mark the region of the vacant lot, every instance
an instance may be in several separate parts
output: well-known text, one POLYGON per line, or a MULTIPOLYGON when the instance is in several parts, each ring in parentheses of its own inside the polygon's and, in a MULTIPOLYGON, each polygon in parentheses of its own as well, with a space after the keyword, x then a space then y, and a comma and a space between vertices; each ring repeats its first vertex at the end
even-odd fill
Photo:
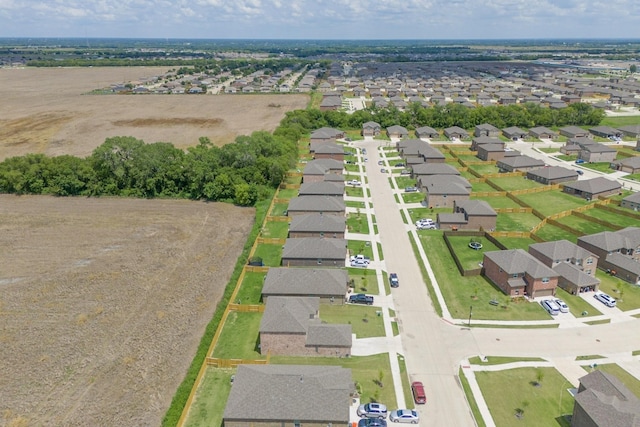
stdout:
POLYGON ((253 222, 254 209, 186 201, 26 197, 0 195, 0 379, 0 425, 64 425, 68 426, 159 425, 175 391, 192 359, 205 327, 212 315, 253 222))
POLYGON ((93 68, 0 69, 0 159, 30 153, 44 153, 50 155, 70 154, 84 157, 107 138, 114 136, 132 136, 148 142, 170 142, 181 148, 196 145, 199 137, 206 136, 218 146, 232 141, 236 136, 249 134, 257 130, 274 130, 287 111, 306 107, 307 95, 88 95, 90 91, 117 83, 133 81, 165 73, 168 68, 148 68, 144 67, 114 68, 93 68))

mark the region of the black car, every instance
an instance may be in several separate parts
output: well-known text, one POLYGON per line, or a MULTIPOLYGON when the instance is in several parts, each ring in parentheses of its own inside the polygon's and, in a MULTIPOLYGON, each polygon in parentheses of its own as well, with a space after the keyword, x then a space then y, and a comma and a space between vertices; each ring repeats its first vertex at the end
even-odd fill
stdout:
POLYGON ((362 418, 364 419, 360 419, 358 423, 358 427, 385 427, 388 425, 387 424, 386 420, 382 419, 372 418, 362 418))
POLYGON ((394 287, 399 287, 399 281, 398 277, 396 273, 390 273, 389 278, 390 286, 396 288, 394 287))
POLYGON ((395 167, 404 167, 405 165, 404 163, 400 162, 401 163, 397 163, 396 162, 395 167))
POLYGON ((363 294, 354 294, 349 297, 349 303, 358 304, 363 304, 372 305, 374 301, 374 297, 369 295, 363 294))

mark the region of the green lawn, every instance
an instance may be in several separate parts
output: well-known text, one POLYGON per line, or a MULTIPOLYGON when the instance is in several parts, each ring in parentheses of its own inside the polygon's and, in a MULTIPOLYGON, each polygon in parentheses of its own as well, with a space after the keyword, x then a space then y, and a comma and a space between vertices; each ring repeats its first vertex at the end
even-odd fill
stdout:
POLYGON ((413 225, 418 219, 427 218, 433 219, 435 222, 437 213, 451 213, 453 209, 449 207, 437 208, 429 208, 425 207, 423 208, 413 208, 408 210, 410 215, 410 221, 413 225))
POLYGON ((495 365, 506 364, 518 362, 527 362, 544 361, 544 359, 537 357, 512 357, 490 356, 486 356, 487 361, 483 362, 478 356, 469 358, 469 364, 482 365, 486 366, 495 365))
POLYGON ((610 168, 610 163, 608 162, 598 162, 596 163, 585 163, 582 165, 583 167, 597 171, 608 174, 615 172, 616 171, 610 168))
POLYGON ((184 424, 185 427, 197 427, 205 425, 214 426, 221 426, 223 413, 227 402, 231 387, 231 378, 235 373, 236 369, 220 369, 211 367, 207 367, 201 382, 198 387, 196 394, 191 406, 184 424))
POLYGON ((289 222, 283 221, 267 221, 263 227, 261 233, 261 237, 268 238, 287 238, 289 230, 289 222))
POLYGON ((259 352, 257 346, 259 338, 259 330, 262 314, 253 312, 243 313, 233 311, 230 312, 224 325, 218 341, 214 347, 212 357, 227 359, 233 358, 244 359, 266 359, 259 352))
POLYGON ((458 376, 463 389, 470 407, 472 413, 477 427, 487 427, 483 419, 479 409, 474 395, 472 391, 468 381, 461 367, 460 367, 458 372, 458 376))
POLYGON ((285 215, 285 212, 288 208, 288 203, 275 203, 270 213, 271 216, 281 216, 285 215))
POLYGON ((357 338, 381 337, 385 335, 383 317, 376 315, 380 308, 371 306, 350 304, 336 305, 322 304, 320 308, 320 317, 323 322, 330 324, 350 324, 352 327, 352 332, 355 333, 357 338))
POLYGON ((491 182, 496 184, 500 188, 501 188, 505 191, 512 191, 516 190, 536 188, 543 187, 544 185, 532 180, 527 179, 522 176, 509 176, 511 177, 497 178, 490 178, 491 182))
MULTIPOLYGON (((356 164, 345 164, 345 166, 344 167, 347 172, 352 172, 356 173, 360 172, 360 166, 356 164)), ((363 168, 364 170, 364 167, 363 168)))
POLYGON ((489 203, 489 205, 495 209, 506 208, 520 208, 521 206, 511 199, 505 196, 499 197, 472 197, 472 199, 484 200, 489 203))
POLYGON ((272 244, 258 244, 255 253, 252 255, 255 257, 261 257, 265 266, 275 267, 281 265, 282 245, 272 244))
POLYGON ((564 161, 574 161, 576 160, 578 156, 576 155, 569 155, 562 154, 554 156, 557 158, 564 161))
POLYGON ((461 264, 465 270, 471 270, 479 268, 479 264, 483 261, 484 252, 499 251, 500 249, 487 239, 483 237, 453 236, 449 236, 449 241, 461 264), (484 246, 479 250, 474 250, 469 247, 469 243, 471 239, 482 244, 484 246))
MULTIPOLYGON (((397 353, 397 358, 400 369, 404 399, 407 407, 412 408, 414 407, 413 403, 413 397, 410 386, 410 380, 407 372, 405 359, 403 355, 397 353)), ((393 322, 392 325, 397 325, 397 323, 393 322)), ((395 337, 398 334, 394 334, 395 337)), ((394 330, 398 328, 394 328, 394 330)))
POLYGON ((359 208, 363 209, 367 207, 366 206, 365 202, 361 201, 345 201, 345 206, 348 207, 355 208, 359 208))
POLYGON ((498 213, 496 224, 496 230, 501 231, 512 231, 529 232, 534 227, 540 223, 540 219, 531 213, 498 213))
POLYGON ((547 224, 540 228, 536 234, 537 236, 545 241, 552 241, 565 239, 576 244, 577 240, 577 236, 562 229, 553 225, 547 224))
POLYGON ((516 196, 520 199, 544 215, 549 216, 561 212, 577 208, 589 203, 584 199, 564 193, 559 190, 552 190, 541 193, 524 194, 516 196))
MULTIPOLYGON (((615 376, 631 391, 640 399, 640 380, 639 380, 618 365, 616 364, 599 364, 596 369, 606 372, 615 376)), ((586 370, 590 371, 591 368, 587 366, 588 367, 584 367, 586 370)))
POLYGON ((469 165, 469 169, 473 170, 477 172, 482 176, 492 174, 499 173, 499 170, 495 165, 491 164, 471 164, 473 165, 469 165))
MULTIPOLYGON (((494 371, 483 371, 475 373, 476 378, 496 426, 535 426, 546 427, 559 425, 558 418, 572 413, 574 400, 566 390, 573 386, 554 368, 542 367, 544 368, 523 368, 494 371), (543 377, 539 387, 532 384, 537 380, 538 372, 542 373, 543 377), (515 413, 519 407, 524 411, 521 419, 516 418, 515 413)), ((568 426, 570 424, 559 424, 568 426)))
POLYGON ((250 272, 245 272, 245 274, 236 298, 233 302, 245 304, 259 304, 261 300, 261 293, 266 273, 250 272))
POLYGON ((368 258, 373 259, 373 251, 371 246, 371 242, 367 241, 355 240, 347 240, 347 246, 350 255, 355 255, 362 254, 368 258))
POLYGON ((403 189, 407 187, 413 187, 417 185, 417 180, 413 178, 406 176, 397 176, 395 178, 397 186, 399 189, 403 189))
POLYGON ((345 189, 345 193, 347 196, 354 197, 364 197, 364 192, 362 187, 358 187, 346 186, 345 189))
MULTIPOLYGON (((468 171, 460 171, 460 176, 463 178, 468 179, 466 180, 477 178, 477 177, 470 172, 468 171)), ((451 166, 456 167, 460 165, 458 164, 453 164, 452 162, 451 166)))
POLYGON ((441 231, 431 229, 429 234, 420 233, 420 241, 426 252, 451 315, 455 318, 462 319, 468 319, 470 305, 473 305, 473 319, 478 320, 486 319, 505 320, 548 320, 549 316, 539 304, 522 301, 511 303, 509 298, 482 276, 465 277, 461 276, 444 242, 441 231), (495 298, 503 304, 499 306, 494 306, 488 303, 495 298))
POLYGON ((509 249, 522 249, 528 251, 528 246, 537 242, 532 239, 528 238, 506 237, 498 237, 497 240, 504 245, 509 249))
POLYGON ((458 155, 458 158, 463 161, 467 163, 472 162, 477 162, 482 160, 477 157, 478 156, 467 154, 461 154, 463 155, 458 155))
POLYGON ((640 173, 636 174, 630 174, 626 176, 627 179, 635 181, 640 181, 640 173))
POLYGON ((579 296, 570 294, 559 287, 556 290, 556 297, 561 299, 566 302, 569 308, 571 313, 577 318, 595 316, 603 314, 596 309, 579 296), (582 313, 586 312, 587 314, 583 316, 582 313))
POLYGON ((381 353, 370 356, 354 356, 347 358, 313 357, 272 356, 270 360, 272 364, 317 365, 342 366, 340 367, 351 369, 352 378, 357 388, 360 392, 360 399, 361 403, 376 401, 383 402, 390 408, 397 408, 397 402, 394 388, 392 384, 392 377, 388 353, 381 353), (379 387, 377 383, 380 377, 380 372, 383 372, 383 387, 379 387))
POLYGON ((616 128, 631 125, 635 125, 640 124, 640 117, 636 116, 617 116, 613 117, 606 117, 601 121, 600 125, 604 126, 608 126, 616 128))
POLYGON ((585 235, 594 234, 603 231, 613 231, 613 229, 604 226, 589 220, 578 217, 574 215, 570 215, 559 219, 556 221, 561 224, 566 225, 574 229, 581 231, 585 235))
POLYGON ((488 182, 475 182, 473 183, 472 184, 472 192, 496 192, 500 190, 498 190, 490 185, 488 182))
POLYGON ((378 295, 379 293, 379 286, 375 270, 356 268, 348 268, 349 278, 354 284, 354 293, 364 293, 378 295))
POLYGON ((622 215, 617 214, 603 209, 593 208, 582 213, 585 215, 608 222, 615 225, 622 227, 637 226, 640 220, 640 218, 634 218, 622 215))
POLYGON ((369 234, 369 227, 367 217, 367 215, 362 213, 348 213, 346 223, 348 231, 354 233, 369 234))
MULTIPOLYGON (((640 287, 631 284, 617 277, 612 276, 599 269, 596 272, 596 277, 601 281, 599 289, 617 299, 616 305, 620 310, 625 311, 640 308, 640 287)), ((602 311, 606 311, 608 308, 603 305, 602 311)))
POLYGON ((415 192, 413 193, 403 193, 402 196, 404 203, 419 203, 426 199, 424 193, 420 192, 415 192))
POLYGON ((281 199, 290 199, 297 196, 299 191, 299 189, 280 189, 278 193, 277 197, 281 199))

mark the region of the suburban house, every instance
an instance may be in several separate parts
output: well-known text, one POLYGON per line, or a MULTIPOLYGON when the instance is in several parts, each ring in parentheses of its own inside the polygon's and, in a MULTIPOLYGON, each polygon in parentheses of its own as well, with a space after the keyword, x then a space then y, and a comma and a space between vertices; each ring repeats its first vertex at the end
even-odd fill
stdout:
POLYGON ((340 95, 332 94, 324 94, 318 109, 321 111, 338 110, 342 105, 342 98, 340 95))
POLYGON ((578 179, 578 175, 577 171, 559 166, 554 166, 550 167, 545 167, 527 171, 526 178, 546 185, 551 185, 569 181, 574 181, 578 179))
POLYGON ((345 137, 344 131, 338 129, 327 127, 323 127, 313 131, 310 136, 311 143, 316 142, 336 142, 337 139, 340 139, 345 137))
POLYGON ((421 176, 418 180, 418 185, 421 191, 425 193, 425 201, 428 207, 437 207, 454 206, 454 202, 460 202, 468 200, 471 192, 471 185, 466 179, 456 175, 432 175, 430 176, 421 176))
POLYGON ((519 151, 509 149, 505 149, 504 143, 497 143, 495 144, 483 144, 478 146, 477 151, 477 157, 482 160, 487 161, 498 161, 508 157, 514 157, 522 155, 519 151))
POLYGON ((398 125, 394 125, 387 128, 386 131, 389 138, 405 138, 408 136, 408 132, 406 128, 398 125))
POLYGON ((613 181, 603 177, 598 177, 590 179, 570 182, 565 183, 563 186, 563 192, 570 194, 589 200, 593 200, 599 197, 604 197, 619 192, 621 188, 621 184, 617 181, 613 181))
POLYGON ((344 167, 344 163, 340 161, 331 159, 318 159, 307 162, 303 170, 303 182, 307 183, 325 181, 325 175, 329 173, 336 174, 343 174, 344 167))
POLYGON ((592 134, 599 137, 611 139, 609 138, 621 138, 623 134, 620 130, 607 126, 595 126, 597 127, 590 128, 589 131, 592 134))
POLYGON ((318 267, 322 266, 327 267, 344 267, 347 254, 347 244, 345 239, 331 238, 318 238, 311 237, 307 238, 287 238, 282 253, 282 257, 281 266, 292 267, 313 266, 318 267))
POLYGON ((472 151, 477 151, 479 147, 479 146, 489 144, 497 144, 502 145, 503 149, 504 149, 505 142, 499 139, 500 138, 484 136, 479 136, 481 137, 476 137, 472 138, 472 143, 470 149, 472 151))
POLYGON ((626 172, 631 174, 635 174, 640 173, 640 156, 635 157, 631 157, 618 161, 613 162, 611 167, 622 172, 626 172))
POLYGON ((560 275, 558 279, 558 286, 570 293, 576 295, 582 292, 593 291, 598 291, 600 280, 595 277, 596 270, 598 263, 598 256, 579 246, 566 240, 530 244, 528 252, 533 256, 547 266, 553 269, 560 275))
POLYGON ((598 144, 590 138, 569 138, 565 143, 560 149, 560 152, 567 155, 578 155, 584 146, 594 144, 598 144))
POLYGON ((437 222, 440 229, 449 229, 460 230, 464 229, 479 230, 494 230, 496 226, 497 214, 493 208, 485 201, 481 200, 463 200, 465 201, 454 202, 453 213, 439 213, 437 216, 437 222))
POLYGON ((345 189, 345 182, 338 182, 322 181, 320 182, 302 183, 299 189, 298 196, 324 196, 343 197, 345 189))
POLYGON ((526 171, 538 168, 544 167, 545 163, 541 160, 537 159, 524 155, 518 155, 520 156, 505 157, 501 160, 497 161, 496 165, 500 170, 502 172, 507 172, 526 171))
POLYGON ((493 137, 498 137, 500 134, 500 130, 496 127, 490 124, 486 123, 475 126, 474 132, 474 136, 478 137, 482 136, 493 137))
POLYGON ((243 427, 250 426, 259 427, 288 426, 302 425, 316 427, 325 427, 329 425, 337 427, 346 427, 350 425, 350 409, 351 397, 355 391, 351 370, 337 366, 317 365, 319 366, 267 364, 269 365, 238 365, 223 414, 223 427, 243 427))
POLYGON ((457 126, 452 126, 454 127, 449 127, 445 129, 444 130, 444 136, 451 140, 454 139, 468 139, 469 135, 467 131, 457 126))
POLYGON ((260 338, 260 354, 295 356, 325 356, 344 357, 351 355, 352 337, 352 325, 327 324, 322 322, 319 316, 320 298, 316 297, 271 296, 267 299, 259 330, 260 338))
POLYGON ((379 135, 381 131, 381 127, 378 123, 371 121, 367 122, 362 125, 362 135, 365 136, 370 136, 374 137, 379 135))
POLYGON ((399 153, 403 159, 407 160, 411 158, 421 159, 418 163, 444 163, 446 158, 444 154, 424 141, 418 140, 404 140, 399 146, 399 153))
POLYGON ((269 268, 265 277, 262 289, 262 298, 265 303, 271 297, 319 297, 321 304, 343 304, 348 290, 349 277, 347 271, 343 269, 323 268, 280 268, 269 268))
POLYGON ((574 406, 571 421, 571 427, 627 427, 640 425, 640 399, 631 391, 615 376, 600 370, 595 370, 579 379, 580 383, 577 393, 574 397, 574 406))
POLYGON ((514 141, 517 140, 521 139, 525 139, 527 135, 527 132, 523 130, 518 127, 510 127, 502 129, 502 134, 507 138, 514 141))
POLYGON ((640 138, 640 125, 627 125, 629 126, 624 126, 619 128, 619 129, 623 134, 623 135, 634 138, 640 138))
POLYGON ((639 211, 640 209, 640 192, 636 192, 622 199, 620 206, 626 208, 631 209, 635 211, 639 211))
POLYGON ((581 149, 579 152, 578 157, 586 162, 613 162, 617 155, 617 151, 615 148, 602 144, 596 143, 591 144, 581 144, 581 149))
POLYGON ((537 127, 531 128, 529 130, 529 135, 535 138, 540 139, 550 139, 552 140, 557 138, 557 134, 553 131, 546 127, 541 126, 537 127))
POLYGON ((559 129, 559 134, 568 138, 587 138, 591 136, 590 132, 579 127, 575 126, 567 126, 559 129))
POLYGON ((431 139, 439 137, 439 133, 434 129, 430 127, 426 126, 422 126, 424 127, 420 127, 415 130, 415 134, 417 138, 427 138, 431 139))
POLYGON ((532 298, 548 296, 555 296, 555 292, 558 282, 558 273, 538 260, 522 249, 515 249, 511 250, 484 252, 483 265, 484 275, 506 294, 513 297, 524 296, 532 298))
POLYGON ((636 227, 629 227, 616 231, 607 231, 585 236, 578 237, 577 244, 582 247, 593 253, 599 257, 598 267, 632 284, 640 284, 640 228, 636 227))
POLYGON ((332 215, 326 215, 319 213, 314 213, 306 215, 299 215, 293 216, 289 225, 289 238, 317 237, 340 238, 344 238, 346 223, 346 219, 344 216, 332 215))
POLYGON ((396 142, 396 150, 399 152, 404 149, 411 147, 423 147, 428 146, 428 143, 419 139, 403 139, 396 142))
POLYGON ((343 198, 330 196, 300 196, 290 199, 287 212, 288 216, 292 217, 314 213, 329 215, 336 215, 344 217, 346 209, 346 206, 343 198))
POLYGON ((411 166, 411 177, 416 179, 422 176, 437 175, 460 175, 460 171, 459 171, 454 167, 448 164, 444 163, 423 163, 411 166))
POLYGON ((314 150, 312 151, 314 159, 331 159, 343 162, 345 154, 343 146, 335 143, 322 143, 319 145, 311 148, 314 150))

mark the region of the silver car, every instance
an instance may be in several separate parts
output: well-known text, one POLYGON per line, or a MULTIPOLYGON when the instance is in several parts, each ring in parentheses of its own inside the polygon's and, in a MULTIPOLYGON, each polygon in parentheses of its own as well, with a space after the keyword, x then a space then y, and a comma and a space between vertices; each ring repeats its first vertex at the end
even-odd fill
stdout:
POLYGON ((375 418, 386 419, 387 415, 387 409, 386 405, 378 403, 369 403, 360 405, 357 411, 358 416, 362 417, 371 418, 375 418))
POLYGON ((390 421, 400 423, 410 423, 415 424, 419 423, 419 415, 416 411, 408 409, 398 409, 391 412, 389 416, 390 421))

